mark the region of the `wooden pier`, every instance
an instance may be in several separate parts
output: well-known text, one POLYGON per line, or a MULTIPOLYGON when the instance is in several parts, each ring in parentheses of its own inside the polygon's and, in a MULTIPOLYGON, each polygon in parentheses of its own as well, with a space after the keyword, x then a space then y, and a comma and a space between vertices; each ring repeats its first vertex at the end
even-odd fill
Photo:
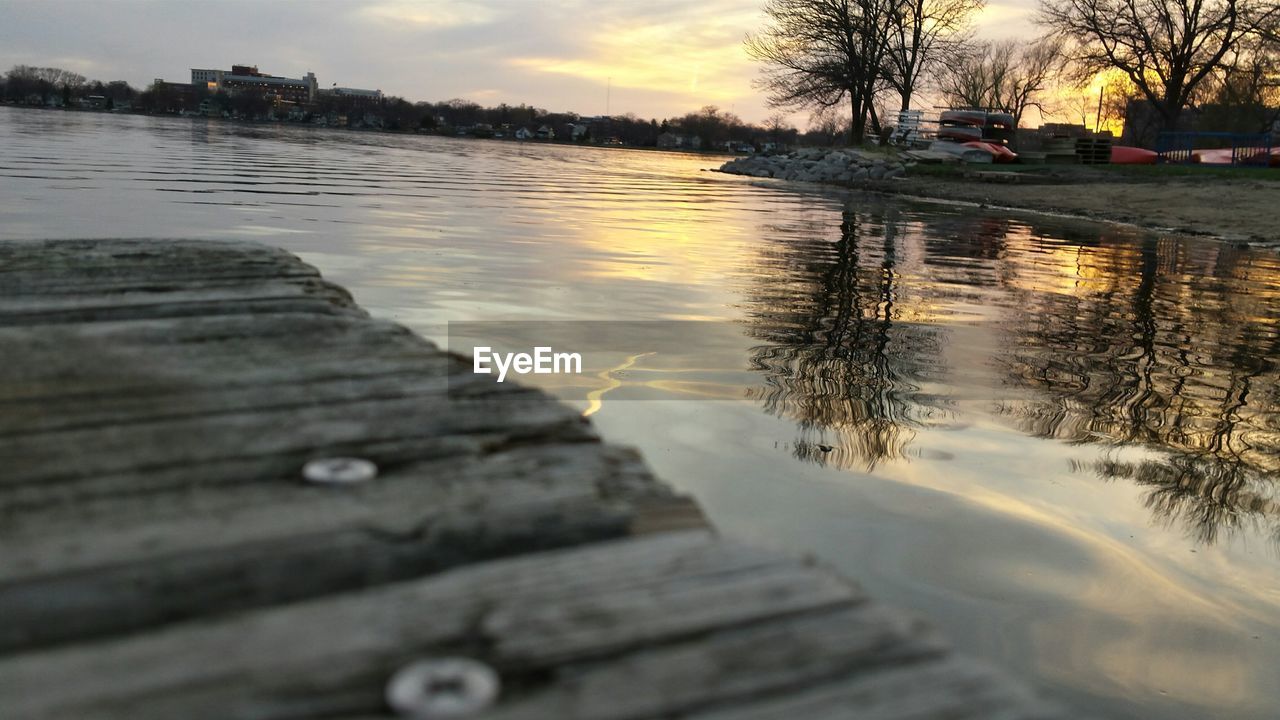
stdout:
MULTIPOLYGON (((531 389, 471 376, 469 365, 396 325, 371 319, 341 290, 290 254, 255 243, 140 241, 0 242, 0 716, 16 720, 125 718, 167 720, 365 720, 394 716, 385 693, 390 678, 418 660, 456 656, 477 661, 501 680, 495 701, 465 717, 577 719, 1068 718, 1018 684, 948 649, 927 624, 867 599, 856 586, 816 563, 750 548, 715 536, 692 503, 652 477, 636 453, 602 443, 578 413, 531 389), (377 464, 376 479, 342 486, 305 482, 302 465, 324 457, 358 457, 377 464)), ((464 678, 424 689, 436 697, 472 692, 464 678)))

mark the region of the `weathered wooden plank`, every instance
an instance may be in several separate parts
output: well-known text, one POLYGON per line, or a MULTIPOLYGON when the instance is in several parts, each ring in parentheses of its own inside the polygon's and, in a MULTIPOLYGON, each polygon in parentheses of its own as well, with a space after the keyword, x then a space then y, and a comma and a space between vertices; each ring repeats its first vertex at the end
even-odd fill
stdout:
POLYGON ((6 241, 0 244, 0 288, 11 289, 6 283, 24 280, 36 285, 92 284, 103 279, 134 278, 152 283, 183 282, 194 279, 270 277, 318 277, 320 273, 284 250, 255 242, 160 239, 62 239, 54 240, 6 241))
POLYGON ((683 716, 689 720, 811 720, 976 720, 1081 720, 1084 716, 1047 702, 973 658, 950 656, 930 661, 854 674, 814 687, 757 698, 752 701, 683 716))
POLYGON ((57 431, 192 418, 215 414, 248 413, 351 403, 363 400, 412 396, 445 395, 446 381, 430 377, 439 372, 433 368, 441 363, 408 360, 386 374, 342 377, 338 368, 330 378, 305 381, 290 380, 282 382, 232 385, 204 390, 188 389, 182 393, 180 403, 170 401, 176 398, 162 387, 151 387, 134 393, 111 395, 63 396, 0 402, 0 436, 24 435, 30 436, 57 431))
MULTIPOLYGON (((15 689, 7 703, 17 717, 182 717, 187 718, 292 717, 280 711, 301 694, 309 707, 340 711, 346 697, 363 696, 366 702, 348 709, 353 712, 378 710, 382 683, 400 664, 415 656, 490 644, 483 629, 485 617, 512 605, 553 605, 602 593, 649 592, 665 583, 688 584, 707 578, 736 577, 743 587, 758 588, 744 601, 769 616, 768 591, 753 582, 757 571, 777 565, 777 558, 712 541, 706 534, 669 534, 462 568, 421 580, 188 626, 178 626, 134 638, 22 655, 0 660, 0 687, 15 689), (80 678, 70 688, 58 678, 80 678)), ((708 629, 705 623, 688 623, 678 629, 682 635, 708 629)), ((501 653, 486 656, 493 664, 504 665, 501 653)), ((727 586, 724 602, 735 602, 727 586)), ((854 599, 855 591, 845 585, 847 596, 854 599)))
POLYGON ((482 559, 624 535, 647 523, 695 524, 701 518, 649 475, 635 455, 604 447, 578 413, 524 387, 477 382, 461 362, 398 326, 368 319, 344 291, 321 282, 314 271, 287 254, 252 244, 111 242, 21 243, 0 248, 0 282, 23 292, 0 299, 0 488, 0 613, 13 621, 0 631, 0 648, 27 648, 145 629, 191 617, 215 615, 402 579, 482 559), (377 481, 358 488, 318 488, 300 483, 300 467, 314 457, 353 455, 370 459, 381 468, 377 481), (306 298, 315 302, 281 311, 279 299, 306 298), (66 288, 82 277, 95 284, 92 292, 66 288))
MULTIPOLYGON (((356 453, 383 443, 497 431, 509 437, 591 438, 579 414, 542 396, 511 395, 431 402, 410 395, 294 408, 260 410, 49 432, 33 436, 0 437, 0 459, 10 471, 0 478, 0 488, 31 486, 47 488, 53 483, 85 482, 112 489, 123 481, 133 482, 135 491, 154 485, 155 469, 189 468, 190 477, 211 483, 224 474, 207 472, 210 463, 257 457, 261 462, 261 477, 279 477, 300 467, 299 458, 356 453)), ((377 460, 390 464, 413 458, 384 452, 377 460)), ((440 398, 439 388, 429 388, 429 398, 440 398)), ((224 480, 244 482, 243 477, 224 480)))
POLYGON ((220 548, 296 534, 314 534, 326 528, 371 527, 390 534, 407 533, 432 516, 526 502, 544 492, 548 500, 590 492, 602 498, 626 497, 635 477, 644 478, 644 467, 634 453, 602 445, 558 444, 547 442, 488 453, 479 448, 454 456, 384 468, 375 482, 344 488, 308 486, 296 475, 277 482, 250 483, 230 489, 216 485, 201 485, 140 500, 135 496, 108 495, 93 501, 59 505, 13 514, 4 527, 5 543, 0 546, 0 583, 24 576, 47 576, 157 558, 204 548, 220 548))
POLYGON ((388 373, 408 369, 439 375, 447 361, 428 343, 396 325, 359 318, 294 313, 241 315, 0 328, 0 368, 0 402, 18 399, 45 400, 129 394, 215 389, 226 385, 249 386, 388 373))
POLYGON ((10 621, 0 631, 0 652, 131 631, 184 618, 211 615, 393 581, 479 560, 620 536, 636 529, 637 518, 670 510, 682 514, 685 528, 701 520, 687 515, 679 498, 647 486, 648 475, 635 454, 597 446, 530 446, 461 462, 454 459, 394 468, 368 488, 299 488, 296 483, 251 486, 234 493, 208 491, 178 494, 147 503, 119 501, 19 515, 0 552, 0 613, 10 621))
MULTIPOLYGON (((274 315, 265 317, 201 318, 190 321, 173 320, 0 328, 0 435, 41 433, 52 430, 217 413, 393 396, 398 386, 420 396, 433 381, 441 394, 447 386, 436 379, 449 377, 454 394, 465 394, 464 364, 393 325, 337 318, 274 315), (257 326, 275 332, 254 335, 249 329, 257 326), (306 318, 296 328, 289 318, 306 318)), ((485 392, 523 392, 519 385, 486 383, 485 392)))
POLYGON ((245 313, 292 312, 363 316, 346 290, 319 279, 318 273, 286 252, 254 243, 133 240, 67 240, 59 241, 21 241, 0 243, 0 325, 38 324, 164 317, 186 317, 245 313))
POLYGON ((365 314, 349 304, 349 294, 337 286, 318 280, 304 279, 288 282, 272 280, 212 287, 198 290, 162 288, 133 290, 103 294, 68 294, 29 296, 24 295, 8 299, 0 305, 0 323, 8 325, 58 323, 255 313, 306 312, 360 317, 365 314))
POLYGON ((847 604, 857 599, 850 586, 833 575, 818 573, 803 566, 782 565, 761 569, 745 577, 730 575, 701 579, 698 584, 665 585, 643 594, 625 591, 569 599, 554 606, 519 606, 496 610, 484 619, 483 631, 495 641, 494 651, 507 662, 535 665, 552 665, 586 655, 612 652, 653 642, 657 638, 676 636, 704 628, 749 623, 768 613, 782 615, 834 605, 847 604))
MULTIPOLYGON (((513 572, 505 561, 454 571, 431 579, 429 587, 420 582, 382 588, 361 595, 335 598, 269 611, 209 625, 181 627, 111 643, 36 653, 0 660, 0 683, 14 711, 25 717, 45 711, 56 716, 59 706, 95 705, 115 697, 140 697, 173 684, 175 663, 188 672, 218 676, 274 674, 282 681, 292 673, 272 671, 281 661, 281 652, 299 662, 325 655, 315 644, 328 645, 338 656, 368 646, 373 653, 397 654, 398 636, 409 646, 464 634, 489 600, 502 594, 553 590, 564 580, 577 590, 610 577, 614 583, 632 576, 635 565, 646 557, 662 562, 697 562, 698 554, 688 552, 705 546, 701 539, 674 537, 660 540, 653 552, 588 552, 576 569, 556 555, 536 558, 533 572, 513 572), (97 687, 74 689, 62 697, 48 671, 89 679, 97 687), (99 673, 112 671, 118 660, 134 666, 130 687, 119 686, 99 673), (180 647, 191 641, 191 654, 202 658, 203 670, 181 661, 187 652, 180 647), (628 570, 620 573, 616 562, 624 563, 628 570), (294 656, 300 647, 307 652, 294 656)), ((348 672, 362 672, 354 663, 343 663, 348 672)))
MULTIPOLYGON (((9 706, 25 718, 258 718, 262 720, 381 712, 383 685, 397 668, 417 657, 463 653, 500 670, 508 691, 487 718, 661 719, 738 703, 755 703, 808 688, 824 688, 862 676, 876 678, 870 686, 853 684, 843 692, 872 696, 888 718, 887 710, 932 707, 906 692, 895 701, 877 671, 922 664, 922 677, 961 688, 952 699, 978 698, 1013 717, 1047 717, 1033 697, 1007 693, 996 678, 970 674, 959 680, 950 667, 933 662, 947 650, 927 625, 865 600, 859 591, 822 570, 786 558, 725 543, 701 533, 660 535, 461 568, 425 579, 110 642, 28 654, 0 661, 0 686, 15 689, 9 706)), ((918 687, 932 701, 953 696, 950 691, 918 687)))
MULTIPOLYGON (((532 720, 536 718, 576 718, 596 720, 633 720, 661 718, 709 706, 742 702, 876 669, 937 658, 946 647, 926 625, 898 612, 875 604, 845 605, 833 609, 774 618, 745 625, 735 621, 744 617, 726 616, 717 632, 668 645, 660 644, 666 636, 655 631, 653 646, 630 654, 570 670, 566 668, 548 690, 515 699, 485 717, 491 720, 532 720)), ((745 610, 740 602, 730 602, 730 609, 745 610)), ((516 627, 509 631, 521 640, 524 633, 516 627)), ((809 576, 823 574, 807 568, 809 576)))

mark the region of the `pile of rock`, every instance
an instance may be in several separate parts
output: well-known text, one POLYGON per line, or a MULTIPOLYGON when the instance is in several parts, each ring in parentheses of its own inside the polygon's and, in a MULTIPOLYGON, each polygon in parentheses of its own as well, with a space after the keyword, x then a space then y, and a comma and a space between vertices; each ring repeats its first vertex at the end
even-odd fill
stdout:
POLYGON ((768 177, 807 182, 843 184, 890 179, 906 174, 906 165, 894 158, 862 152, 856 149, 841 149, 803 148, 787 154, 765 156, 761 155, 737 158, 726 163, 719 169, 723 172, 756 177, 768 177))

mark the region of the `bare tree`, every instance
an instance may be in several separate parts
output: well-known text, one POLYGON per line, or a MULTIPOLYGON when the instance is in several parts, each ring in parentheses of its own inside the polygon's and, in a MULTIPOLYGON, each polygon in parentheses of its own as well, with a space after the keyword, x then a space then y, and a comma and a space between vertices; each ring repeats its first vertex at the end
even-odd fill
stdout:
POLYGON ((1263 35, 1252 35, 1241 42, 1230 61, 1224 63, 1205 82, 1200 104, 1201 113, 1200 122, 1215 129, 1251 133, 1268 132, 1280 119, 1280 46, 1263 35))
POLYGON ((1068 56, 1079 76, 1090 76, 1112 67, 1122 71, 1157 111, 1165 129, 1175 129, 1182 109, 1190 103, 1197 88, 1228 58, 1242 38, 1265 27, 1280 11, 1280 5, 1271 0, 1041 0, 1038 22, 1055 36, 1069 40, 1068 56))
POLYGON ((785 142, 786 138, 794 136, 797 132, 783 113, 774 113, 767 118, 764 123, 764 128, 770 141, 776 143, 785 142))
POLYGON ((1046 112, 1046 91, 1056 83, 1060 68, 1060 44, 1052 40, 1043 40, 1031 43, 1005 41, 979 44, 953 60, 943 75, 941 91, 950 104, 978 108, 996 108, 1012 113, 1016 125, 1020 125, 1027 110, 1033 108, 1046 112))
POLYGON ((745 42, 748 54, 765 65, 757 85, 768 92, 770 104, 776 107, 817 110, 834 108, 847 101, 850 115, 850 143, 857 143, 864 136, 869 118, 874 122, 873 99, 882 81, 882 69, 889 42, 888 19, 896 0, 769 0, 764 8, 769 24, 759 33, 748 35, 745 42))
POLYGON ((15 65, 8 73, 9 92, 18 97, 23 97, 29 94, 38 94, 42 103, 48 101, 55 91, 60 91, 65 99, 87 82, 83 75, 59 68, 49 67, 36 67, 24 65, 15 65))
POLYGON ((733 136, 733 129, 744 125, 743 121, 733 113, 726 112, 713 105, 706 105, 696 112, 689 113, 680 118, 673 120, 683 132, 701 138, 703 149, 721 145, 733 136))
POLYGON ((985 6, 985 0, 896 0, 889 14, 889 46, 886 53, 884 75, 887 82, 900 96, 900 110, 910 110, 913 93, 920 88, 926 78, 935 77, 962 49, 970 38, 972 18, 985 6))

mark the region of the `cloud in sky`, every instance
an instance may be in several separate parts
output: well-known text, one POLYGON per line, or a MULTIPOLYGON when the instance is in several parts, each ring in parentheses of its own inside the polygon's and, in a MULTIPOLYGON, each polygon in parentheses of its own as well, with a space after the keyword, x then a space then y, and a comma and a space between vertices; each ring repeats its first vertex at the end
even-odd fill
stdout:
MULTIPOLYGON (((606 110, 606 88, 611 85, 608 106, 613 113, 633 112, 644 117, 668 117, 713 103, 751 120, 761 120, 771 112, 751 83, 757 70, 742 48, 743 35, 762 25, 761 0, 649 0, 639 3, 616 0, 561 0, 552 4, 533 0, 378 0, 364 3, 333 0, 113 0, 104 3, 67 0, 0 0, 0 69, 16 64, 57 65, 101 80, 124 79, 143 87, 156 78, 187 81, 191 67, 228 67, 233 63, 258 65, 263 71, 295 77, 313 70, 323 84, 375 88, 414 100, 441 100, 458 97, 596 114, 606 110)), ((1009 0, 991 7, 981 20, 983 35, 1006 36, 1026 27, 1031 0, 1009 0)))

